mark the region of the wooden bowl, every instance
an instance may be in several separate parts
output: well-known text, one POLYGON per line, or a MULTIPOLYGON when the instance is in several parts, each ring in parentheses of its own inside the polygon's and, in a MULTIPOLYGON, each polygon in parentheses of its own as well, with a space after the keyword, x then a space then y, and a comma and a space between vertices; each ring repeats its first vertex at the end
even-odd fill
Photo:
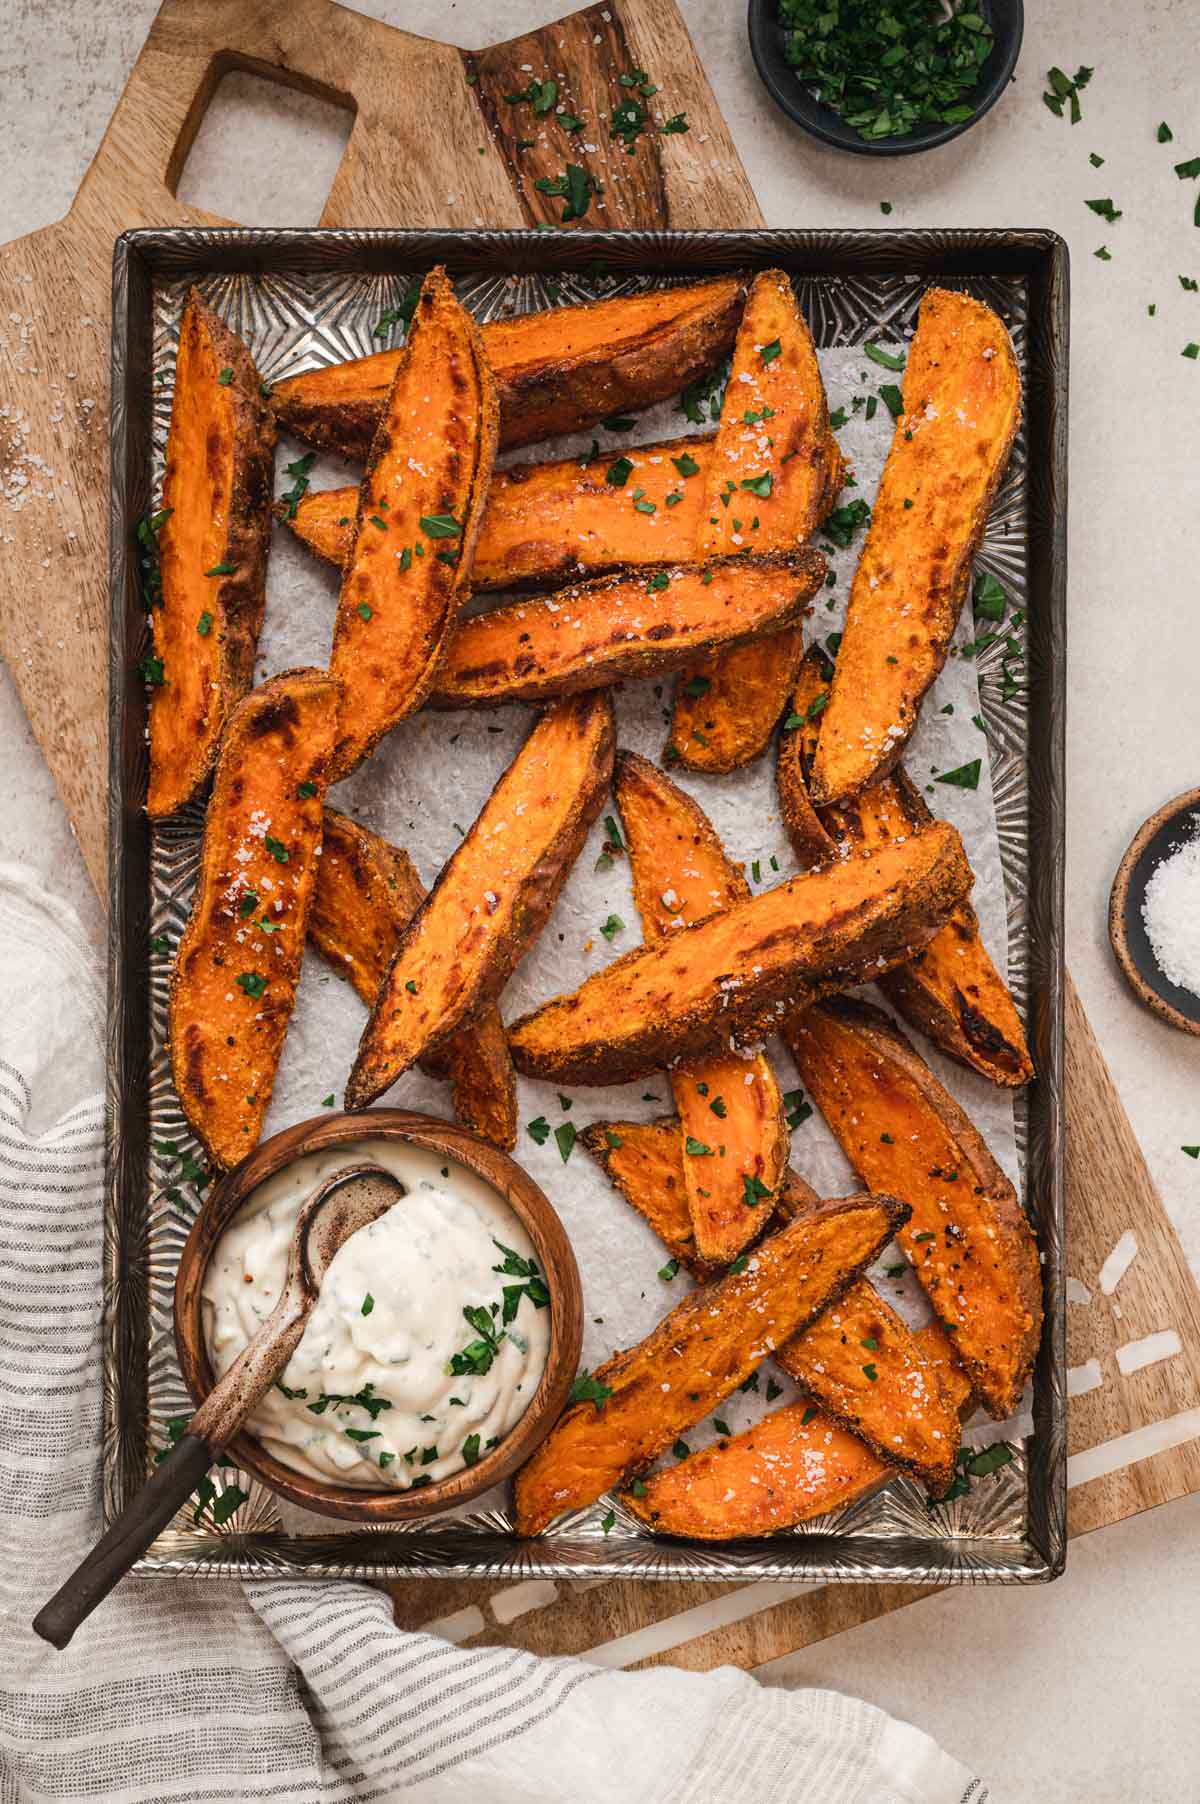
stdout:
POLYGON ((1192 1035, 1200 1035, 1200 997, 1171 982, 1156 962, 1141 913, 1147 885, 1157 866, 1183 838, 1191 837, 1184 817, 1200 811, 1200 787, 1179 795, 1161 807, 1139 829, 1119 865, 1112 888, 1109 907, 1109 935, 1119 966, 1137 998, 1170 1025, 1192 1035))
POLYGON ((528 1232, 551 1295, 549 1348, 541 1381, 523 1416, 501 1442, 474 1465, 419 1490, 368 1490, 310 1477, 283 1464, 244 1431, 228 1447, 230 1458, 276 1493, 312 1511, 357 1522, 380 1523, 426 1517, 474 1499, 521 1466, 544 1439, 564 1407, 577 1370, 582 1341, 582 1295, 576 1260, 561 1220, 540 1187, 514 1160, 465 1128, 430 1116, 392 1108, 304 1121, 267 1139, 213 1188, 194 1223, 181 1259, 175 1287, 175 1337, 183 1378, 197 1406, 214 1384, 203 1332, 200 1297, 207 1265, 216 1243, 248 1195, 266 1179, 303 1154, 370 1139, 399 1140, 432 1151, 477 1173, 507 1202, 528 1232))

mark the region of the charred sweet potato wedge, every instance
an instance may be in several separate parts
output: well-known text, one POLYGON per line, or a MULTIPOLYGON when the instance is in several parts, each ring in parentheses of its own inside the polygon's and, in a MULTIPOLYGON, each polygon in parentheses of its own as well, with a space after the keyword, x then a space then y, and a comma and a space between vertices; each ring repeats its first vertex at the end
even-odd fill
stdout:
POLYGON ((614 746, 613 712, 607 695, 596 693, 564 700, 545 711, 399 939, 396 951, 364 1032, 346 1090, 347 1108, 365 1108, 418 1059, 438 1050, 493 1001, 542 928, 611 783, 614 746))
POLYGON ((798 877, 625 956, 587 980, 572 994, 554 998, 510 1027, 509 1038, 517 1071, 566 1083, 622 1082, 674 1063, 703 1057, 775 1030, 788 1016, 819 996, 853 985, 912 957, 941 926, 971 884, 958 833, 939 822, 918 835, 798 877))
POLYGON ((773 1349, 837 1297, 894 1233, 905 1212, 891 1198, 857 1196, 823 1205, 820 1211, 796 1220, 757 1247, 742 1270, 688 1295, 641 1343, 616 1355, 592 1375, 597 1399, 571 1405, 515 1480, 516 1531, 525 1537, 541 1533, 557 1515, 586 1506, 655 1457, 732 1392, 773 1349))
POLYGON ((206 818, 199 877, 173 969, 169 1005, 170 1049, 175 1090, 189 1122, 216 1167, 230 1169, 255 1146, 262 1128, 300 977, 307 924, 316 885, 322 829, 322 800, 341 702, 340 685, 323 670, 297 670, 275 677, 245 698, 231 714, 224 734, 206 818))
MULTIPOLYGON (((712 457, 712 438, 690 437, 639 446, 623 446, 618 453, 511 466, 493 476, 470 573, 471 591, 543 587, 615 570, 693 558, 703 496, 703 476, 712 457)), ((322 558, 341 565, 349 554, 357 502, 356 487, 314 491, 280 512, 297 536, 322 558)))
POLYGON ((811 778, 812 798, 819 806, 844 801, 889 773, 898 762, 919 716, 922 699, 945 663, 967 587, 969 571, 1015 438, 1021 411, 1020 377, 1008 332, 993 310, 964 294, 933 288, 923 298, 903 380, 903 403, 853 582, 829 703, 823 714, 811 778))
POLYGON ((803 618, 825 571, 821 554, 806 548, 791 554, 714 560, 709 563, 655 566, 632 575, 622 573, 565 588, 548 597, 511 603, 461 623, 452 640, 432 698, 435 706, 455 707, 529 701, 606 686, 622 678, 654 675, 676 668, 702 648, 739 643, 803 618))
MULTIPOLYGON (((947 924, 911 963, 885 974, 880 985, 895 1008, 945 1052, 998 1084, 1016 1088, 1032 1079, 1033 1067, 1020 1018, 1010 993, 985 950, 974 909, 966 899, 955 908, 947 924)), ((782 816, 798 860, 809 867, 849 846, 876 846, 925 827, 933 818, 921 794, 901 767, 843 805, 816 811, 809 796, 807 775, 819 719, 820 698, 829 692, 820 652, 811 647, 803 662, 789 717, 799 724, 781 737, 777 772, 782 816)))
MULTIPOLYGON (((622 1504, 657 1533, 692 1539, 719 1541, 768 1535, 811 1520, 870 1495, 899 1476, 895 1468, 806 1397, 768 1414, 746 1432, 708 1446, 672 1468, 655 1473, 635 1491, 622 1492, 622 1504)), ((956 1367, 943 1365, 940 1331, 931 1325, 913 1337, 946 1386, 952 1408, 964 1409, 971 1389, 956 1367)))
MULTIPOLYGON (((483 342, 499 388, 501 445, 507 449, 584 428, 626 408, 643 408, 672 396, 712 368, 732 346, 745 295, 745 283, 735 276, 497 320, 481 327, 483 342)), ((275 384, 273 402, 279 421, 296 435, 324 449, 362 460, 368 456, 404 347, 301 374, 275 384)))
MULTIPOLYGON (((699 1256, 712 1264, 725 1265, 760 1231, 760 1216, 769 1210, 786 1168, 789 1139, 781 1090, 765 1054, 746 1060, 727 1052, 671 1069, 670 1078, 679 1121, 686 1194, 699 1256)), ((617 762, 616 799, 624 822, 634 896, 646 941, 660 939, 709 913, 749 899, 750 889, 741 871, 728 860, 713 827, 698 805, 656 767, 635 753, 620 753, 617 762)))
POLYGON ((151 610, 155 663, 148 666, 156 678, 149 703, 150 771, 147 810, 152 818, 167 817, 194 797, 210 774, 229 713, 251 687, 256 648, 264 611, 267 558, 270 538, 275 423, 257 371, 246 348, 192 288, 182 316, 158 535, 162 603, 151 610))
POLYGON ((806 1086, 863 1183, 908 1201, 913 1214, 898 1239, 985 1408, 1000 1420, 1017 1407, 1040 1341, 1042 1321, 1041 1278, 1036 1242, 1014 1190, 965 1114, 884 1013, 861 1001, 838 998, 789 1021, 783 1032, 806 1086))
MULTIPOLYGON (((935 1495, 943 1495, 952 1483, 959 1438, 959 1399, 947 1400, 937 1371, 909 1328, 864 1276, 845 1289, 839 1300, 776 1350, 777 1363, 844 1429, 852 1430, 889 1464, 914 1472, 935 1495)), ((619 1191, 656 1232, 670 1253, 696 1276, 709 1280, 722 1268, 698 1258, 688 1210, 678 1121, 669 1118, 650 1124, 596 1123, 580 1137, 619 1191)), ((822 1206, 814 1191, 794 1172, 787 1171, 770 1231, 799 1214, 822 1206)))
POLYGON ((497 419, 495 388, 474 322, 456 300, 444 269, 433 269, 422 287, 409 340, 402 353, 359 493, 353 547, 344 571, 329 666, 345 688, 345 712, 334 762, 335 776, 345 776, 365 758, 388 730, 421 705, 430 690, 465 593, 496 449, 497 419))
MULTIPOLYGON (((426 891, 408 854, 338 811, 325 809, 319 877, 308 925, 308 940, 337 974, 348 980, 369 1009, 373 1005, 393 959, 402 932, 425 898, 426 891)), ((516 1144, 516 1084, 504 1029, 497 1009, 492 1005, 421 1065, 433 1076, 450 1079, 454 1112, 462 1123, 507 1151, 516 1144)))
MULTIPOLYGON (((696 555, 703 559, 751 547, 758 552, 790 550, 806 542, 831 509, 844 477, 843 460, 832 430, 815 347, 787 274, 767 269, 751 283, 734 347, 732 370, 706 480, 696 555)), ((689 666, 677 681, 671 737, 672 753, 688 768, 722 774, 749 762, 763 753, 789 696, 803 648, 800 630, 796 628, 689 666)))

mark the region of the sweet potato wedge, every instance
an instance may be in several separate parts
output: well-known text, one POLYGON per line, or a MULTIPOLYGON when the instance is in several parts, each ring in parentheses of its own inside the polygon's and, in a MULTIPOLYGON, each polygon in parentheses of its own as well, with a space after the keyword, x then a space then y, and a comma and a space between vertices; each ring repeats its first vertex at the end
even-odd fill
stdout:
POLYGON ((347 1086, 346 1107, 365 1108, 417 1060, 437 1050, 496 998, 512 971, 539 934, 610 786, 614 747, 614 724, 609 697, 599 693, 566 699, 545 711, 400 937, 390 969, 374 1003, 347 1086))
POLYGON ((211 771, 228 714, 252 685, 255 653, 265 605, 275 427, 256 367, 244 345, 192 288, 185 304, 181 325, 158 535, 162 604, 151 609, 156 681, 150 700, 150 773, 147 809, 153 819, 168 816, 194 797, 211 771))
MULTIPOLYGON (((908 1327, 865 1277, 858 1277, 838 1301, 775 1351, 778 1363, 844 1429, 852 1430, 889 1464, 914 1472, 936 1496, 944 1494, 953 1481, 959 1437, 959 1399, 947 1400, 938 1373, 908 1327)), ((667 1118, 651 1124, 595 1123, 580 1138, 624 1197, 652 1227, 672 1255, 698 1278, 711 1279, 721 1268, 698 1257, 687 1206, 678 1121, 667 1118)), ((798 1214, 822 1207, 815 1193, 795 1172, 787 1171, 771 1232, 798 1214)))
MULTIPOLYGON (((679 1116, 663 1116, 650 1123, 615 1120, 593 1122, 580 1131, 579 1139, 626 1202, 639 1213, 674 1258, 697 1279, 708 1280, 720 1276, 727 1266, 703 1258, 697 1247, 688 1203, 679 1116)), ((770 1211, 760 1210, 754 1238, 775 1233, 792 1217, 780 1206, 770 1211)))
POLYGON ((541 1533, 556 1516, 587 1505, 654 1458, 732 1392, 773 1349, 839 1295, 904 1221, 904 1208, 887 1198, 857 1196, 823 1205, 820 1212, 798 1219, 755 1249, 743 1269, 685 1297, 641 1343, 615 1355, 592 1376, 604 1396, 570 1406, 515 1480, 515 1527, 523 1537, 541 1533))
MULTIPOLYGON (((768 1414, 748 1431, 704 1448, 675 1466, 653 1474, 635 1491, 622 1492, 624 1507, 658 1533, 695 1539, 717 1541, 768 1535, 807 1522, 872 1494, 897 1478, 899 1471, 805 1397, 768 1414)), ((956 1367, 941 1360, 945 1345, 936 1326, 919 1330, 914 1338, 946 1386, 953 1408, 963 1409, 971 1389, 956 1367)))
POLYGON ((363 760, 390 728, 421 705, 430 689, 465 593, 495 455, 497 428, 495 388, 474 322, 456 300, 444 270, 437 268, 426 279, 359 492, 353 549, 345 567, 329 666, 345 687, 345 711, 334 762, 334 775, 345 776, 363 760))
POLYGON ((1040 1267, 1036 1242, 1014 1190, 961 1109, 886 1015, 866 1003, 839 997, 791 1020, 783 1031, 806 1086, 864 1184, 905 1198, 913 1213, 899 1240, 986 1409, 1000 1420, 1016 1409, 1040 1341, 1042 1314, 1040 1267))
POLYGON ((829 704, 823 715, 810 785, 817 805, 843 801, 893 770, 918 719, 922 699, 945 663, 966 590, 970 567, 1015 438, 1021 410, 1020 378, 1008 333, 995 312, 967 295, 933 288, 923 297, 903 383, 903 403, 854 579, 829 704))
POLYGON ((510 1027, 509 1039, 518 1071, 567 1083, 619 1082, 761 1037, 818 996, 853 985, 911 958, 941 926, 971 884, 958 833, 940 822, 917 836, 797 877, 663 940, 630 952, 567 995, 554 998, 510 1027))
MULTIPOLYGON (((946 926, 910 964, 887 973, 879 982, 895 1009, 948 1054, 1002 1086, 1018 1087, 1033 1077, 1033 1065, 1018 1012, 981 939, 978 918, 965 898, 954 910, 946 926)), ((925 827, 933 818, 922 795, 901 767, 846 803, 817 812, 808 793, 807 773, 816 737, 821 697, 828 694, 829 683, 820 652, 811 646, 803 661, 792 703, 792 718, 805 723, 781 737, 777 771, 782 817, 799 862, 812 866, 847 846, 876 846, 925 827)))
MULTIPOLYGON (((643 408, 672 396, 710 369, 731 348, 746 288, 739 277, 726 278, 497 320, 481 327, 483 342, 499 387, 501 446, 511 448, 587 427, 629 407, 643 408)), ((291 431, 319 447, 361 460, 367 457, 403 348, 304 373, 275 384, 273 402, 278 419, 291 431)))
MULTIPOLYGON (((324 810, 322 857, 308 928, 308 940, 337 974, 348 980, 369 1009, 373 1005, 393 959, 402 932, 427 893, 408 854, 336 810, 324 810)), ((461 1122, 507 1151, 516 1139, 516 1084, 503 1025, 495 1005, 489 1005, 472 1024, 448 1041, 440 1053, 421 1062, 430 1075, 450 1080, 454 1112, 461 1122)))
MULTIPOLYGON (((511 466, 493 476, 470 573, 471 591, 544 587, 617 569, 693 558, 713 440, 709 437, 690 437, 639 446, 612 448, 601 455, 511 466), (624 477, 610 482, 609 471, 624 477)), ((349 554, 358 490, 349 487, 311 492, 279 514, 319 557, 342 565, 349 554)))
MULTIPOLYGON (((843 459, 830 426, 824 387, 811 334, 798 308, 791 280, 780 270, 759 272, 751 284, 735 343, 731 373, 707 478, 696 555, 705 559, 751 546, 758 552, 789 550, 806 542, 832 506, 844 477, 843 459), (768 346, 777 354, 763 360, 768 346)), ((787 701, 803 649, 799 627, 690 666, 677 681, 671 735, 672 755, 690 769, 725 773, 761 755, 787 701)))
POLYGON ((340 685, 323 670, 297 670, 275 677, 245 698, 231 714, 222 742, 207 814, 198 882, 173 969, 169 1005, 170 1050, 175 1089, 188 1120, 215 1166, 228 1170, 253 1148, 261 1132, 299 981, 306 929, 317 877, 322 826, 322 800, 341 702, 340 685))
POLYGON ((435 706, 455 707, 538 700, 608 685, 621 678, 648 676, 676 668, 705 646, 737 644, 803 618, 824 574, 824 559, 807 547, 793 554, 713 560, 706 565, 682 564, 648 567, 634 576, 621 573, 561 589, 551 596, 511 603, 461 623, 452 640, 432 698, 435 706))
MULTIPOLYGON (((687 1201, 699 1257, 718 1266, 728 1263, 760 1230, 759 1216, 769 1209, 786 1167, 789 1141, 781 1092, 771 1065, 762 1052, 747 1060, 727 1051, 672 1070, 670 1076, 679 1122, 687 1201)), ((727 857, 703 810, 656 767, 635 753, 620 753, 617 760, 616 799, 624 822, 634 896, 646 941, 662 939, 685 924, 749 898, 749 884, 727 857)))

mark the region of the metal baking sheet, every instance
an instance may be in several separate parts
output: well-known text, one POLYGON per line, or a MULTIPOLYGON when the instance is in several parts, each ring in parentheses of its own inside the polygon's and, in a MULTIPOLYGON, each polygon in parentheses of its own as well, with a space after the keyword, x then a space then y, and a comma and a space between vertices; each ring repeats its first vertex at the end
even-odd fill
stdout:
POLYGON ((1062 1078, 1067 266, 1064 244, 1049 231, 600 233, 206 230, 133 231, 117 242, 114 269, 110 716, 109 1156, 106 1185, 105 1504, 111 1518, 143 1481, 170 1418, 188 1409, 170 1332, 176 1259, 200 1199, 162 1144, 196 1153, 171 1087, 164 1047, 168 960, 150 942, 185 918, 203 818, 197 809, 152 832, 146 819, 145 697, 135 666, 148 642, 134 546, 135 523, 155 504, 181 285, 196 280, 251 346, 265 376, 372 349, 371 326, 417 274, 444 261, 477 318, 740 269, 787 268, 819 347, 853 346, 910 333, 922 290, 931 282, 964 287, 1001 311, 1013 335, 1025 385, 1025 420, 981 553, 1025 615, 1025 684, 1018 696, 1000 700, 1002 642, 979 654, 980 692, 999 837, 1013 989, 1025 1015, 1039 1076, 1018 1103, 1015 1122, 1023 1199, 1039 1234, 1046 1288, 1046 1331, 1032 1382, 1032 1431, 1018 1436, 1014 1461, 955 1501, 930 1509, 920 1487, 903 1478, 875 1497, 768 1540, 703 1546, 656 1539, 622 1514, 605 1534, 606 1501, 568 1518, 535 1542, 516 1539, 504 1507, 367 1532, 294 1516, 245 1474, 228 1473, 250 1496, 227 1524, 181 1515, 139 1566, 144 1572, 255 1576, 657 1577, 932 1583, 1047 1580, 1063 1569, 1066 1540, 1066 1421, 1062 1078))

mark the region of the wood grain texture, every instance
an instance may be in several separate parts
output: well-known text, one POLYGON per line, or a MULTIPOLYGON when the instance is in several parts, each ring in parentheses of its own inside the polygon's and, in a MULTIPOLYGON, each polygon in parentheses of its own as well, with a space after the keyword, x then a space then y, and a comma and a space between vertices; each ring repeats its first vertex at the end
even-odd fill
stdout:
MULTIPOLYGON (((0 439, 0 643, 99 890, 105 886, 104 751, 106 734, 109 280, 113 236, 136 224, 223 223, 176 200, 174 188, 211 94, 228 69, 243 68, 357 108, 354 127, 322 216, 322 225, 518 225, 559 217, 562 205, 533 186, 574 160, 605 185, 590 219, 609 227, 756 227, 762 215, 673 0, 615 0, 474 55, 393 29, 321 0, 166 0, 67 219, 0 250, 0 304, 23 322, 0 342, 0 384, 17 426, 0 439), (618 74, 640 67, 662 86, 649 107, 661 119, 686 109, 689 133, 644 135, 634 160, 599 133, 525 129, 529 107, 513 109, 495 97, 528 85, 521 63, 562 84, 560 100, 587 121, 606 110, 618 74), (517 153, 516 137, 534 138, 536 147, 517 153)), ((1200 1306, 1194 1284, 1074 991, 1068 991, 1069 1203, 1073 1273, 1092 1290, 1092 1302, 1070 1308, 1070 1362, 1100 1361, 1105 1384, 1072 1402, 1074 1452, 1200 1404, 1200 1306), (1168 1326, 1179 1334, 1183 1352, 1123 1379, 1115 1367, 1115 1346, 1168 1326), (1140 1252, 1116 1292, 1120 1318, 1096 1290, 1098 1266, 1126 1227, 1137 1235, 1140 1252)), ((555 1585, 427 1580, 394 1587, 398 1620, 410 1627, 478 1608, 482 1625, 472 1638, 547 1652, 581 1652, 712 1600, 728 1610, 738 1585, 575 1581, 555 1585)), ((824 1586, 750 1615, 653 1655, 680 1665, 757 1664, 929 1594, 905 1587, 824 1586)), ((1071 1531, 1081 1533, 1200 1487, 1200 1443, 1150 1457, 1072 1492, 1071 1531)))
POLYGON ((534 183, 576 161, 604 188, 583 223, 610 227, 760 224, 761 214, 673 0, 614 0, 475 54, 405 32, 323 0, 165 0, 70 211, 54 225, 0 248, 0 306, 20 316, 20 329, 0 333, 0 391, 10 409, 0 436, 0 646, 102 899, 106 888, 108 415, 111 257, 114 237, 135 226, 231 223, 179 202, 174 189, 209 101, 224 73, 240 68, 355 109, 354 125, 320 220, 322 226, 520 226, 559 218, 563 202, 538 192, 534 183), (645 101, 649 117, 632 158, 610 136, 605 116, 627 94, 618 77, 637 68, 653 71, 662 91, 645 101), (590 127, 568 139, 560 124, 502 100, 530 83, 523 66, 560 84, 557 104, 572 106, 590 127), (690 131, 663 135, 656 122, 686 110, 690 131), (516 137, 534 138, 533 150, 517 153, 516 137))

